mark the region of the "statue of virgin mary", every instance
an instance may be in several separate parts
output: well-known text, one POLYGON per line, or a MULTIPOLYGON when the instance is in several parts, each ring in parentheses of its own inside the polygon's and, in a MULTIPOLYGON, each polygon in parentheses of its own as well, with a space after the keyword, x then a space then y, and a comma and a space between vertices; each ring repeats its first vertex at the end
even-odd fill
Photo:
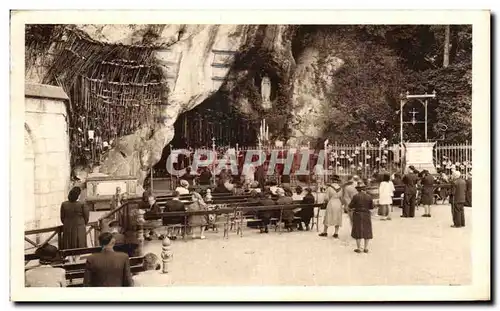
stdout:
POLYGON ((264 76, 261 83, 261 94, 263 103, 267 103, 270 102, 271 85, 270 80, 267 76, 264 76))

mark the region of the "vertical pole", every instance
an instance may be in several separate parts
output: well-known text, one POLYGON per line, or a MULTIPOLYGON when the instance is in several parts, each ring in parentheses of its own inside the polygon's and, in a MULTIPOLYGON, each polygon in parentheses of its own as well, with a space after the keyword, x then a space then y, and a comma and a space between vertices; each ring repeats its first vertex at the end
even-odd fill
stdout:
POLYGON ((324 160, 325 168, 324 173, 325 171, 324 179, 326 184, 328 182, 328 178, 329 174, 328 169, 329 168, 328 161, 327 144, 326 140, 324 143, 324 155, 325 159, 324 160))
POLYGON ((173 254, 171 248, 171 242, 169 238, 165 237, 162 242, 162 249, 161 253, 162 263, 162 273, 166 274, 167 273, 169 272, 168 265, 168 263, 172 260, 173 256, 173 254))
POLYGON ((212 176, 213 182, 214 187, 216 183, 216 174, 217 156, 215 148, 215 139, 216 138, 212 137, 212 157, 215 157, 213 163, 214 167, 213 168, 213 170, 212 176))
MULTIPOLYGON (((337 157, 334 158, 335 164, 335 174, 338 174, 337 159, 337 157)), ((334 145, 333 154, 337 154, 337 142, 335 142, 334 145)))
MULTIPOLYGON (((151 193, 153 193, 153 169, 154 165, 152 155, 152 151, 151 149, 150 156, 151 161, 150 176, 150 181, 151 193)), ((151 101, 150 106, 150 111, 151 117, 153 120, 153 105, 151 101)))
POLYGON ((401 173, 404 174, 404 167, 405 165, 403 155, 404 157, 403 150, 403 114, 404 102, 403 97, 400 102, 400 159, 401 173))
POLYGON ((310 189, 311 183, 311 166, 310 149, 310 142, 307 142, 307 147, 308 151, 307 155, 308 159, 308 167, 309 171, 308 176, 308 186, 310 189))
POLYGON ((143 226, 145 221, 144 217, 145 211, 141 209, 137 209, 137 236, 138 246, 137 250, 138 256, 143 256, 144 254, 144 228, 143 226))
POLYGON ((434 147, 434 166, 437 167, 438 165, 441 166, 438 156, 438 152, 437 151, 438 147, 437 143, 434 147))
MULTIPOLYGON (((168 171, 170 178, 170 186, 171 190, 172 190, 176 189, 174 188, 173 177, 171 172, 173 171, 173 164, 171 160, 169 164, 169 162, 167 159, 167 165, 171 165, 172 167, 169 168, 169 173, 168 171)), ((172 153, 172 146, 173 145, 169 144, 169 150, 170 148, 169 157, 171 157, 172 153)))
POLYGON ((404 104, 403 99, 401 99, 400 104, 400 141, 402 147, 403 141, 403 110, 404 104))
POLYGON ((427 108, 428 106, 428 102, 426 99, 424 104, 425 110, 425 140, 427 143, 428 139, 428 112, 427 108))

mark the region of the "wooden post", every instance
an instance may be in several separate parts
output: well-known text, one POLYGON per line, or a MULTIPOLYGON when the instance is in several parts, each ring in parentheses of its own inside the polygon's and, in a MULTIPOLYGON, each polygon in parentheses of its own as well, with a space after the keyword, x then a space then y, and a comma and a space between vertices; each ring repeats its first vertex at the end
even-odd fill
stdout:
POLYGON ((216 177, 216 172, 218 157, 216 153, 216 149, 215 148, 216 146, 215 141, 215 137, 212 137, 212 156, 215 156, 215 158, 213 162, 212 162, 214 166, 213 169, 212 177, 213 181, 213 185, 215 186, 217 182, 216 177))
POLYGON ((445 28, 445 39, 444 44, 443 63, 443 67, 448 67, 449 65, 449 59, 450 41, 450 25, 446 25, 445 28))
POLYGON ((162 250, 161 254, 162 262, 162 273, 166 274, 167 273, 169 272, 168 265, 170 261, 171 261, 173 257, 173 253, 171 249, 171 244, 172 244, 169 238, 165 237, 162 242, 162 250))
POLYGON ((137 231, 138 249, 137 247, 138 256, 143 256, 144 254, 144 226, 143 226, 145 221, 144 217, 145 211, 141 209, 137 209, 137 231))

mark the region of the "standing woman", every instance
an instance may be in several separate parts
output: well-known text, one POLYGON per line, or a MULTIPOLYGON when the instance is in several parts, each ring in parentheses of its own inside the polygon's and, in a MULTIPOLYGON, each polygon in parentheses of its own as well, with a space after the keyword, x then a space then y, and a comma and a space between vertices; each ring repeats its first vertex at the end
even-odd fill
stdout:
POLYGON ((391 220, 390 213, 391 211, 389 207, 392 205, 394 192, 395 190, 394 186, 390 179, 390 174, 383 174, 383 180, 379 186, 379 204, 382 208, 382 216, 381 220, 391 220))
POLYGON ((62 249, 85 248, 87 247, 86 232, 86 226, 89 220, 89 209, 81 202, 77 202, 81 193, 81 189, 78 187, 73 187, 68 194, 68 200, 62 203, 60 211, 60 218, 63 225, 62 240, 62 249))
POLYGON ((342 225, 342 221, 343 211, 342 206, 343 204, 341 200, 343 197, 343 188, 339 185, 340 181, 340 177, 337 175, 333 175, 333 183, 328 186, 326 193, 327 201, 328 201, 323 222, 324 228, 323 232, 318 235, 322 237, 326 237, 327 233, 328 227, 333 226, 335 227, 335 231, 333 235, 334 238, 338 238, 339 229, 342 225))
POLYGON ((424 204, 424 212, 423 217, 431 217, 431 204, 433 204, 434 194, 434 178, 427 170, 423 170, 423 177, 421 182, 422 186, 422 193, 421 202, 423 206, 424 204))
POLYGON ((369 252, 368 247, 369 240, 373 238, 371 216, 371 211, 374 207, 372 197, 366 193, 366 187, 364 184, 360 184, 356 188, 358 192, 353 198, 349 205, 349 209, 353 211, 353 224, 351 233, 351 237, 356 240, 357 248, 353 251, 361 254, 361 240, 364 240, 364 252, 367 253, 369 252))

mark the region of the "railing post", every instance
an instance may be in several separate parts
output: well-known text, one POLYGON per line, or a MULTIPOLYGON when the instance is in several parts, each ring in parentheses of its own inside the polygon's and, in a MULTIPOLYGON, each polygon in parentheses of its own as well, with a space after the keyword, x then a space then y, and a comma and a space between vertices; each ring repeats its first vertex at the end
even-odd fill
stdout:
POLYGON ((145 221, 144 217, 145 211, 138 209, 137 212, 137 231, 138 249, 137 247, 138 256, 143 256, 144 254, 144 225, 145 221))
POLYGON ((169 238, 165 237, 162 242, 162 250, 161 254, 162 262, 162 273, 167 274, 165 273, 169 273, 168 264, 173 258, 173 253, 171 249, 171 242, 169 238))
POLYGON ((58 240, 58 249, 61 250, 63 245, 62 240, 62 226, 60 226, 59 225, 57 234, 58 240))

